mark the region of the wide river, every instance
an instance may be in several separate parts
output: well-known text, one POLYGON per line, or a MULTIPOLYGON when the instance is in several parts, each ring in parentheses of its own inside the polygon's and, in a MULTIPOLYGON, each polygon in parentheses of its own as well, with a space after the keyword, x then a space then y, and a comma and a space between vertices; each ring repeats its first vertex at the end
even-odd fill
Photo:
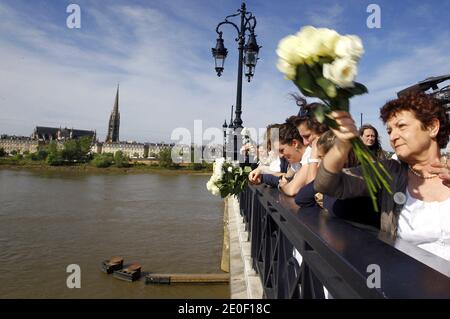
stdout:
POLYGON ((229 286, 225 284, 209 284, 146 285, 144 279, 131 283, 119 280, 100 271, 100 262, 113 256, 123 256, 126 263, 137 262, 141 264, 143 272, 164 273, 220 273, 223 232, 223 201, 207 192, 205 185, 209 176, 164 173, 114 174, 94 174, 90 173, 0 169, 0 298, 229 298, 229 286), (68 288, 66 282, 69 275, 66 269, 69 264, 78 264, 81 269, 81 288, 68 288))

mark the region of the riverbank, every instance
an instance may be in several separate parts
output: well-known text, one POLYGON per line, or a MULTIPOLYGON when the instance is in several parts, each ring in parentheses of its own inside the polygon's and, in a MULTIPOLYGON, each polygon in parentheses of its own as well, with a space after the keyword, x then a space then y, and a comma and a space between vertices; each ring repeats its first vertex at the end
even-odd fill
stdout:
POLYGON ((49 165, 44 162, 22 162, 12 163, 8 162, 3 159, 0 159, 0 169, 17 170, 32 170, 60 172, 74 172, 100 174, 128 174, 151 173, 177 174, 200 175, 212 175, 212 170, 205 168, 197 170, 192 169, 186 166, 182 166, 171 168, 166 168, 153 165, 131 164, 131 167, 123 167, 121 168, 113 166, 105 168, 99 168, 86 163, 71 165, 53 166, 49 165))

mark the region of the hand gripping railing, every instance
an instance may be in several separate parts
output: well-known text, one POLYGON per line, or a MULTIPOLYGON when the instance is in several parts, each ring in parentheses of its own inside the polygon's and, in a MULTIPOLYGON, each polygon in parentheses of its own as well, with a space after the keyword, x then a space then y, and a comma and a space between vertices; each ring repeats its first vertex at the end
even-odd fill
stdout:
POLYGON ((293 199, 281 194, 277 190, 262 186, 250 186, 239 196, 241 212, 246 225, 251 243, 251 255, 254 268, 261 278, 265 298, 387 298, 450 298, 450 263, 425 251, 400 240, 392 241, 385 233, 332 217, 317 209, 309 208, 298 208, 293 199), (301 254, 301 265, 294 256, 294 248, 301 254))

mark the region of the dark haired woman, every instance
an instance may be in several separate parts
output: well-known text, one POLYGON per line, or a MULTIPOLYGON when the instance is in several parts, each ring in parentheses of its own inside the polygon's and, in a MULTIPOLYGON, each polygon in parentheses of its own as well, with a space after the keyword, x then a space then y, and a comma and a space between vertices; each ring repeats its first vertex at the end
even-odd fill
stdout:
POLYGON ((313 115, 315 108, 322 105, 319 103, 307 103, 306 99, 297 94, 290 94, 295 100, 300 109, 298 113, 297 117, 291 117, 297 128, 302 139, 303 143, 306 147, 305 153, 302 159, 302 166, 308 166, 308 171, 306 181, 307 184, 313 181, 317 173, 318 166, 320 162, 317 151, 317 140, 321 135, 329 130, 328 126, 317 121, 313 115))
POLYGON ((307 103, 306 99, 301 96, 297 94, 290 94, 295 100, 300 109, 296 118, 295 123, 303 140, 303 144, 306 146, 310 146, 320 135, 329 130, 329 128, 324 124, 320 123, 315 119, 313 115, 315 108, 321 105, 320 103, 307 103))
MULTIPOLYGON (((390 160, 383 161, 384 166, 393 178, 389 181, 392 194, 383 189, 377 193, 378 204, 381 209, 381 229, 394 237, 398 237, 445 259, 450 261, 450 190, 448 175, 449 166, 447 162, 440 162, 440 149, 445 148, 449 140, 450 132, 450 120, 446 108, 442 103, 423 93, 414 93, 407 94, 384 105, 380 111, 380 117, 387 126, 390 142, 400 161, 390 160)), ((336 120, 341 125, 339 129, 334 131, 338 139, 330 151, 326 154, 318 171, 314 186, 317 191, 339 198, 350 198, 368 195, 368 188, 362 177, 362 173, 359 167, 341 171, 351 148, 350 140, 359 135, 354 122, 348 112, 332 112, 336 120)))
POLYGON ((382 160, 386 159, 386 157, 379 140, 379 136, 378 132, 375 127, 369 124, 364 124, 359 130, 359 134, 363 142, 377 159, 382 160))
POLYGON ((280 124, 272 124, 267 126, 266 130, 265 141, 262 147, 259 148, 259 160, 260 158, 259 166, 249 173, 249 181, 253 184, 257 184, 264 183, 274 187, 278 187, 280 177, 287 172, 288 163, 284 158, 280 158, 278 147, 274 142, 278 140, 280 124))

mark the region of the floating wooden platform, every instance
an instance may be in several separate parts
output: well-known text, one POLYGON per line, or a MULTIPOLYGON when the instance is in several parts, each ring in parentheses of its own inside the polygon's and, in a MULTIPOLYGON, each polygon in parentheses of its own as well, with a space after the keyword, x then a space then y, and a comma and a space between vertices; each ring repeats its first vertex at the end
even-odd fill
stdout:
POLYGON ((161 284, 184 283, 229 283, 230 279, 230 274, 148 274, 145 278, 145 284, 161 284))
POLYGON ((113 273, 114 271, 119 270, 123 268, 123 257, 114 257, 109 260, 104 260, 101 264, 101 270, 106 273, 109 274, 113 273))
POLYGON ((134 264, 131 264, 126 268, 119 270, 113 271, 113 275, 115 278, 127 281, 132 282, 140 278, 141 276, 141 265, 137 263, 132 263, 134 264))

